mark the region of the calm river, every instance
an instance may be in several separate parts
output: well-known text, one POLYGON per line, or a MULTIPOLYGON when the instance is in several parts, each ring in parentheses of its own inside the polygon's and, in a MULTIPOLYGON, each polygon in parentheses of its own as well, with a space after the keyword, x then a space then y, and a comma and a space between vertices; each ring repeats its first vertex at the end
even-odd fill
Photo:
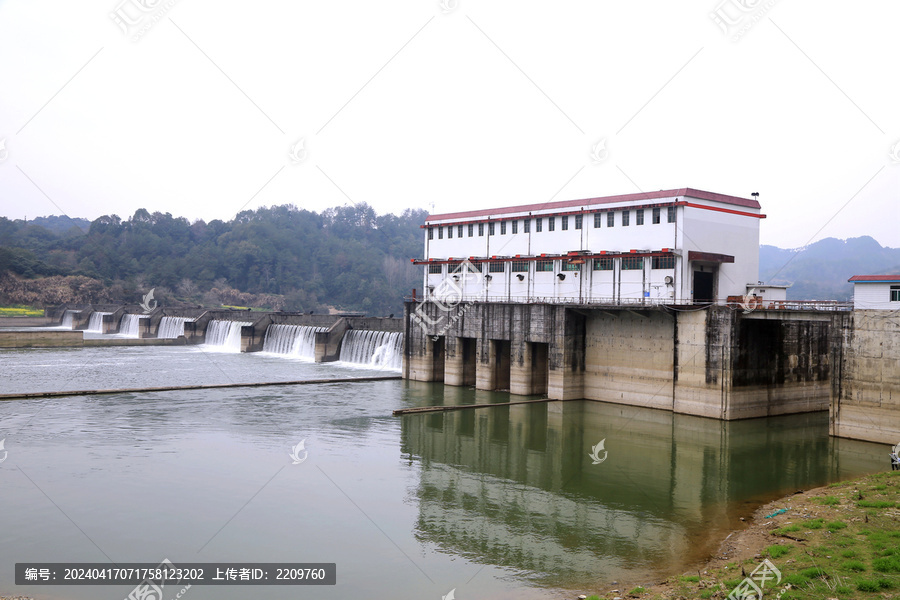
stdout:
MULTIPOLYGON (((133 586, 14 586, 15 562, 265 562, 336 562, 336 587, 192 587, 183 598, 440 599, 454 588, 457 599, 528 599, 568 597, 607 589, 611 581, 649 582, 683 570, 706 555, 760 503, 788 493, 884 469, 887 451, 883 446, 827 437, 828 415, 822 413, 727 423, 641 408, 586 402, 557 403, 392 417, 393 409, 420 405, 507 402, 509 395, 404 381, 126 394, 0 402, 0 439, 5 439, 6 458, 0 465, 0 595, 28 595, 36 598, 123 599, 133 586), (292 465, 291 448, 305 439, 306 461, 292 465), (601 440, 605 441, 599 465, 588 454, 601 440)), ((87 389, 377 375, 385 372, 257 354, 212 353, 191 346, 0 351, 0 392, 87 389)), ((166 588, 167 600, 180 590, 166 588)))

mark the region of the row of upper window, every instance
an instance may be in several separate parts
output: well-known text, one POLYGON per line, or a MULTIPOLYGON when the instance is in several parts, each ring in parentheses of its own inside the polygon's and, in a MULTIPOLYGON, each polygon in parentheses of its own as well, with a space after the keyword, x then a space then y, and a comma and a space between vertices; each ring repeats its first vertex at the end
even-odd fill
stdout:
MULTIPOLYGON (((535 266, 535 272, 553 272, 553 262, 552 258, 533 261, 509 261, 511 273, 529 272, 529 264, 533 262, 535 266)), ((651 257, 651 269, 675 269, 675 256, 662 256, 660 257, 651 257)), ((610 271, 615 269, 615 257, 610 257, 592 258, 592 268, 596 271, 610 271)), ((469 263, 476 272, 483 272, 483 264, 488 264, 488 273, 500 273, 505 272, 507 262, 496 261, 487 263, 469 263)), ((621 270, 642 270, 644 266, 644 257, 631 257, 627 256, 621 258, 621 270)), ((561 271, 581 271, 582 264, 569 262, 562 260, 561 271)), ((429 264, 429 274, 443 274, 443 265, 438 264, 429 264)), ((458 268, 458 263, 451 265, 450 273, 453 274, 453 269, 458 268)))
MULTIPOLYGON (((594 213, 593 228, 600 228, 605 213, 606 227, 614 227, 617 212, 612 211, 604 213, 594 213)), ((460 239, 464 236, 464 227, 467 227, 468 237, 473 237, 476 223, 466 225, 446 226, 448 240, 454 238, 454 226, 460 239)), ((500 221, 500 235, 506 235, 508 223, 512 234, 517 234, 519 220, 500 221)), ((444 226, 428 227, 428 240, 434 239, 434 231, 437 230, 438 239, 444 239, 444 226)), ((635 225, 645 225, 645 209, 636 209, 635 214, 635 225)), ((661 208, 652 208, 651 224, 659 224, 661 220, 661 208)), ((621 226, 629 226, 631 219, 631 210, 621 211, 621 226)), ((667 207, 667 222, 673 224, 676 220, 676 207, 667 207)), ((583 228, 583 215, 574 215, 574 227, 577 231, 583 228)), ((551 216, 547 218, 547 231, 555 231, 556 225, 556 217, 551 216)), ((543 217, 536 217, 535 222, 534 232, 543 232, 543 217)), ((565 231, 569 229, 569 216, 564 214, 561 218, 561 230, 565 231)), ((523 219, 523 233, 531 233, 531 219, 523 219)), ((495 222, 487 222, 487 229, 488 235, 496 235, 495 222)), ((485 236, 485 223, 477 223, 478 236, 485 236)))

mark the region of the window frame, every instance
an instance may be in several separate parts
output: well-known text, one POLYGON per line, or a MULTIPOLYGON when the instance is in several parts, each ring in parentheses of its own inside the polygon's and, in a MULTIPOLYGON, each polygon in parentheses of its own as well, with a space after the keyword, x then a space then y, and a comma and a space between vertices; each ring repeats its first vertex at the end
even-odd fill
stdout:
POLYGON ((661 220, 661 209, 658 207, 654 207, 652 210, 652 224, 660 224, 661 220))
POLYGON ((551 232, 555 231, 555 218, 554 216, 550 216, 549 218, 548 216, 548 231, 551 232))
POLYGON ((644 269, 644 257, 625 256, 622 257, 621 270, 639 271, 644 269))
POLYGON ((543 232, 542 231, 542 224, 543 218, 536 218, 535 221, 535 233, 543 232))
POLYGON ((607 214, 607 227, 610 228, 615 226, 615 212, 610 210, 607 214))
POLYGON ((443 274, 443 265, 439 264, 428 264, 429 270, 428 275, 438 275, 443 274))
POLYGON ((621 216, 621 226, 624 227, 630 226, 630 210, 625 210, 627 211, 622 211, 621 216))
POLYGON ((484 223, 482 223, 484 222, 478 223, 478 236, 483 238, 484 234, 484 223))
POLYGON ((675 269, 675 256, 655 256, 651 258, 651 270, 671 270, 675 269))
POLYGON ((529 261, 521 260, 515 260, 511 262, 511 273, 527 273, 529 270, 529 261))
POLYGON ((676 223, 677 219, 677 207, 673 206, 669 206, 667 212, 667 223, 676 223))
POLYGON ((553 272, 553 259, 541 259, 535 261, 535 272, 553 272), (549 269, 544 267, 547 267, 549 264, 549 269))
POLYGON ((505 262, 496 261, 488 263, 489 266, 488 271, 490 273, 505 273, 505 262))
POLYGON ((636 217, 635 222, 636 220, 636 226, 639 226, 644 225, 644 209, 637 209, 636 212, 636 217))
POLYGON ((594 258, 593 261, 592 269, 596 271, 613 271, 615 268, 615 259, 611 257, 600 257, 598 258, 594 258))
POLYGON ((567 215, 565 215, 561 217, 561 230, 563 231, 567 231, 568 229, 568 224, 569 220, 567 215))

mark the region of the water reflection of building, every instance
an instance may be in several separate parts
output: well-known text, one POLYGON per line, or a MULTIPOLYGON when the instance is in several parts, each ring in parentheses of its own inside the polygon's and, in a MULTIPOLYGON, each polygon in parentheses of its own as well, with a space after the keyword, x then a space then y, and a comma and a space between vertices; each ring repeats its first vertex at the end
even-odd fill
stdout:
MULTIPOLYGON (((715 550, 716 532, 734 527, 734 506, 825 483, 833 476, 865 471, 871 463, 871 449, 865 444, 828 438, 826 414, 801 415, 765 420, 723 422, 634 407, 588 402, 570 402, 406 416, 402 421, 402 451, 421 459, 422 469, 416 494, 419 502, 418 537, 471 560, 531 572, 545 584, 595 581, 608 575, 622 577, 680 566, 687 560, 715 550), (604 438, 609 459, 595 466, 588 452, 604 438), (858 459, 844 449, 856 443, 858 459), (844 443, 840 454, 833 445, 844 443)), ((445 404, 472 402, 474 391, 447 387, 445 404)))

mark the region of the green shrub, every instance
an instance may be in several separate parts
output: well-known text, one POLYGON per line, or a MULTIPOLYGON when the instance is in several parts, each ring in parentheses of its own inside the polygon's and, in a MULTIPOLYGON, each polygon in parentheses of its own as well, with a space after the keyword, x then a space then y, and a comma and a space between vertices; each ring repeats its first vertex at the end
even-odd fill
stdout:
POLYGON ((858 561, 848 561, 843 564, 843 569, 856 572, 862 572, 866 570, 866 566, 862 562, 858 561))
POLYGON ((816 530, 822 528, 824 524, 824 519, 814 519, 807 521, 804 523, 807 528, 816 530))
POLYGON ((811 579, 826 576, 826 573, 821 569, 817 567, 809 567, 811 568, 804 569, 800 571, 800 574, 806 577, 811 579))
POLYGON ((790 533, 799 531, 803 528, 798 524, 791 524, 780 528, 773 531, 774 535, 781 535, 785 533, 790 533))
POLYGON ((840 504, 840 499, 835 496, 826 496, 821 498, 814 498, 814 501, 818 502, 824 505, 836 505, 840 504))
POLYGON ((855 550, 849 549, 850 550, 845 550, 841 552, 841 556, 845 558, 853 558, 857 556, 857 552, 855 550))
POLYGON ((847 527, 847 524, 841 521, 833 521, 826 524, 827 529, 832 532, 838 530, 842 529, 847 527))
POLYGON ((766 553, 772 558, 778 558, 784 555, 789 552, 792 548, 792 546, 780 545, 774 545, 770 546, 766 549, 766 553))
POLYGON ((878 578, 880 579, 868 580, 861 579, 856 581, 857 590, 868 592, 877 592, 886 589, 890 589, 894 587, 893 582, 883 578, 878 578))
POLYGON ((785 576, 782 581, 782 584, 791 584, 792 587, 797 587, 806 584, 810 579, 800 573, 796 573, 785 576))
POLYGON ((900 573, 900 557, 894 555, 878 558, 873 561, 873 569, 878 572, 887 573, 900 573))
POLYGON ((857 506, 863 508, 891 508, 895 507, 896 503, 888 501, 878 501, 862 500, 857 502, 857 506))

